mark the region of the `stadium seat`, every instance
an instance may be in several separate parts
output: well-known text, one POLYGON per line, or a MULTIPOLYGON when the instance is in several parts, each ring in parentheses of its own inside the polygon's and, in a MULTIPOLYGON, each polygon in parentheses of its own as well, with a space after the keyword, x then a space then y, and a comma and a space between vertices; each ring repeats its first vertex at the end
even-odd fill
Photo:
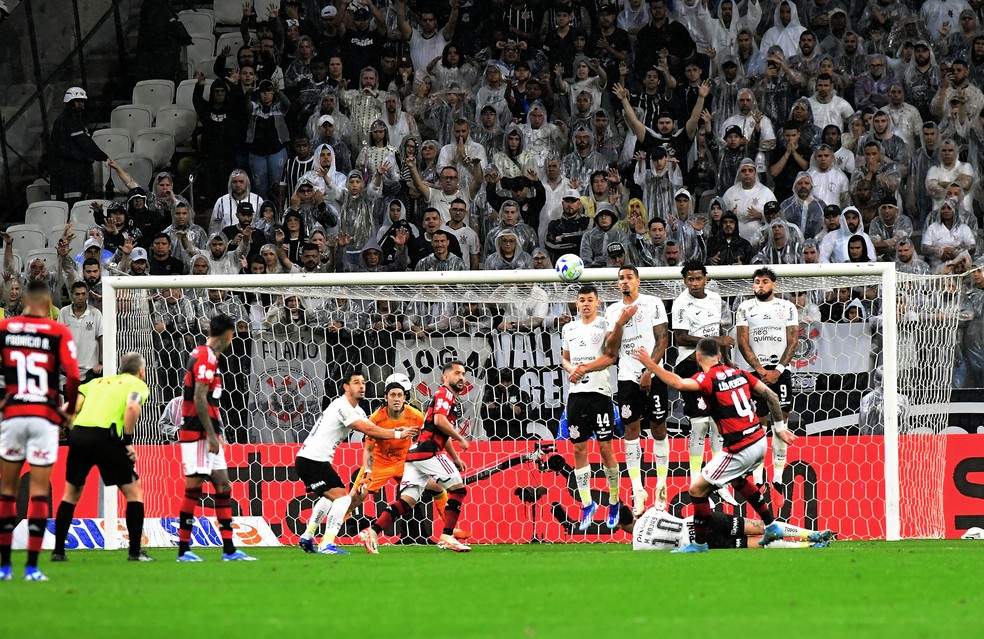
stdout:
POLYGON ((18 225, 11 225, 6 231, 14 240, 14 248, 23 255, 32 250, 45 248, 47 244, 47 236, 40 226, 33 224, 22 224, 18 225))
POLYGON ((150 128, 153 123, 153 116, 150 109, 146 106, 132 105, 124 105, 116 108, 112 111, 110 122, 112 128, 121 128, 130 131, 132 136, 141 130, 150 128))
POLYGON ((134 86, 132 94, 132 104, 137 105, 146 106, 150 108, 152 115, 156 115, 161 107, 173 104, 174 99, 175 87, 173 81, 167 80, 145 80, 139 82, 134 86))
POLYGON ((238 25, 242 22, 243 12, 242 8, 244 4, 253 4, 255 12, 255 2, 242 2, 242 0, 215 0, 213 6, 215 21, 216 25, 238 25))
MULTIPOLYGON (((154 169, 159 170, 169 165, 175 150, 175 136, 169 131, 164 129, 157 128, 140 131, 134 141, 133 154, 138 155, 144 155, 150 158, 153 162, 154 169)), ((142 185, 148 182, 138 181, 142 185)))
POLYGON ((99 148, 111 158, 131 153, 132 149, 132 132, 126 128, 108 128, 97 130, 92 133, 93 140, 99 148))
POLYGON ((43 229, 47 229, 58 224, 65 224, 68 218, 69 212, 68 206, 65 202, 49 201, 43 201, 35 203, 29 205, 25 215, 25 224, 31 224, 36 225, 43 229))
MULTIPOLYGON (((176 91, 175 104, 181 106, 185 106, 194 109, 193 100, 193 94, 197 79, 189 79, 181 82, 176 91)), ((203 94, 206 100, 209 97, 212 80, 207 78, 203 94)))
POLYGON ((188 10, 183 10, 178 13, 179 19, 186 28, 190 35, 212 35, 215 24, 215 18, 213 14, 202 11, 188 10))
POLYGON ((207 79, 212 80, 216 79, 216 75, 214 71, 214 64, 217 56, 208 56, 197 61, 195 69, 197 74, 199 72, 203 73, 207 79))
POLYGON ((193 44, 185 47, 185 60, 198 66, 199 61, 204 58, 214 55, 215 39, 211 34, 206 36, 192 35, 193 44))
MULTIPOLYGON (((154 161, 148 156, 134 153, 129 155, 122 156, 114 159, 121 168, 130 175, 137 184, 144 185, 148 185, 153 177, 154 169, 154 161)), ((116 191, 126 193, 128 189, 125 184, 121 181, 118 175, 114 172, 112 176, 113 184, 116 191)))
POLYGON ((47 181, 40 179, 33 184, 29 185, 26 189, 26 199, 29 204, 46 201, 50 199, 50 185, 47 181))
POLYGON ((174 136, 175 144, 181 146, 188 142, 198 125, 197 115, 193 108, 180 105, 170 105, 161 108, 157 115, 154 129, 161 129, 171 132, 174 136))
POLYGON ((231 51, 230 56, 235 60, 238 51, 244 44, 242 34, 238 31, 234 32, 224 33, 217 39, 214 52, 216 57, 219 55, 225 46, 229 46, 231 51))
POLYGON ((98 203, 102 206, 104 211, 112 202, 112 200, 96 199, 78 201, 72 208, 69 220, 72 221, 75 229, 84 233, 89 226, 95 225, 94 218, 91 209, 92 203, 98 203), (80 222, 86 222, 86 227, 81 226, 80 222))
POLYGON ((29 251, 24 257, 24 266, 27 267, 33 260, 37 258, 42 260, 49 272, 58 273, 60 260, 56 250, 53 248, 42 248, 29 251))

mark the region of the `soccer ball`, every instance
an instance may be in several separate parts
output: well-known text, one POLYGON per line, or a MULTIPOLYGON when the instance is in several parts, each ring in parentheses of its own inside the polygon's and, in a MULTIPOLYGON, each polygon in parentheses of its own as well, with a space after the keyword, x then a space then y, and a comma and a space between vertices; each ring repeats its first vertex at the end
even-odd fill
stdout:
POLYGON ((565 254, 558 259, 555 265, 555 269, 561 280, 565 282, 573 282, 578 280, 583 273, 584 269, 584 264, 582 259, 576 254, 565 254))

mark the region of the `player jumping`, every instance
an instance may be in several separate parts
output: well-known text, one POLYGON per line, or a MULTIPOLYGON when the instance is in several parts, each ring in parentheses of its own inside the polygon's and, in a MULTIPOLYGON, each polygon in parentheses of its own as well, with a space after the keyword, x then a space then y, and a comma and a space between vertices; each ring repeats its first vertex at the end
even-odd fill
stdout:
POLYGON ((786 428, 778 398, 766 385, 751 374, 720 363, 721 349, 717 340, 704 338, 697 343, 696 356, 701 371, 688 380, 666 370, 651 358, 645 349, 636 350, 634 356, 665 383, 681 391, 698 392, 704 399, 724 438, 724 449, 715 455, 692 482, 689 491, 694 508, 695 541, 675 552, 695 553, 708 551, 707 540, 712 513, 708 497, 716 489, 731 483, 761 517, 765 525, 762 543, 766 545, 783 537, 782 531, 750 474, 763 460, 766 448, 765 437, 752 403, 751 393, 763 398, 769 405, 774 431, 787 444, 791 444, 797 437, 786 428))
POLYGON ((391 526, 394 520, 412 510, 432 480, 449 492, 449 499, 445 509, 444 528, 438 543, 439 548, 468 553, 472 549, 454 537, 454 532, 467 491, 460 473, 465 467, 452 445, 452 440, 457 441, 462 451, 466 451, 470 443, 457 431, 456 424, 461 416, 461 406, 458 398, 465 388, 467 368, 460 361, 450 361, 443 366, 442 385, 435 393, 427 410, 422 431, 407 453, 400 498, 391 503, 372 525, 359 533, 368 553, 378 554, 378 534, 391 526))

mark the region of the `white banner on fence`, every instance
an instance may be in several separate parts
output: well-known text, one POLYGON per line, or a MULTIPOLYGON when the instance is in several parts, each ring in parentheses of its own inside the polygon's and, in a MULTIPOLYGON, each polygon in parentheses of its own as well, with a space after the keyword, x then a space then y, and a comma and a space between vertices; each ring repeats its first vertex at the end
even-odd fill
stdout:
MULTIPOLYGON (((233 517, 233 539, 237 547, 267 547, 280 546, 278 539, 265 521, 260 516, 233 517)), ((66 541, 66 550, 87 549, 103 549, 105 545, 104 528, 105 524, 102 518, 73 519, 66 541)), ((177 547, 179 522, 177 518, 149 518, 144 521, 142 548, 173 548, 177 547)), ((192 531, 192 546, 221 547, 222 543, 217 522, 214 518, 196 517, 192 531)), ((26 549, 28 540, 27 521, 23 519, 14 530, 13 549, 26 549)), ((54 520, 48 520, 42 548, 48 550, 54 549, 54 520)), ((122 548, 127 548, 128 534, 124 520, 121 516, 118 523, 122 548)))
POLYGON ((323 341, 301 340, 296 337, 261 333, 254 338, 250 376, 251 402, 250 410, 253 421, 254 441, 260 443, 295 443, 303 440, 321 414, 321 402, 325 394, 324 383, 328 358, 328 348, 323 341))

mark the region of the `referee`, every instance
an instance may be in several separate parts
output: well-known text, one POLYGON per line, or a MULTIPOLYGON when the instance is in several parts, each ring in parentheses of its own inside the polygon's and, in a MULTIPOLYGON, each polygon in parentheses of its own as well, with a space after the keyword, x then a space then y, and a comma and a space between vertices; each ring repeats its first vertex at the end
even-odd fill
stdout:
POLYGON ((135 352, 129 352, 122 356, 119 375, 92 380, 80 387, 76 417, 69 435, 69 449, 66 467, 66 484, 63 499, 57 511, 55 525, 55 546, 51 557, 51 561, 67 561, 65 550, 66 538, 87 477, 93 466, 97 466, 103 481, 108 486, 117 485, 127 501, 126 522, 129 538, 129 561, 154 561, 140 549, 144 517, 143 493, 134 465, 137 458, 132 446, 135 425, 140 416, 143 403, 148 399, 150 392, 145 382, 146 364, 143 356, 135 352))

